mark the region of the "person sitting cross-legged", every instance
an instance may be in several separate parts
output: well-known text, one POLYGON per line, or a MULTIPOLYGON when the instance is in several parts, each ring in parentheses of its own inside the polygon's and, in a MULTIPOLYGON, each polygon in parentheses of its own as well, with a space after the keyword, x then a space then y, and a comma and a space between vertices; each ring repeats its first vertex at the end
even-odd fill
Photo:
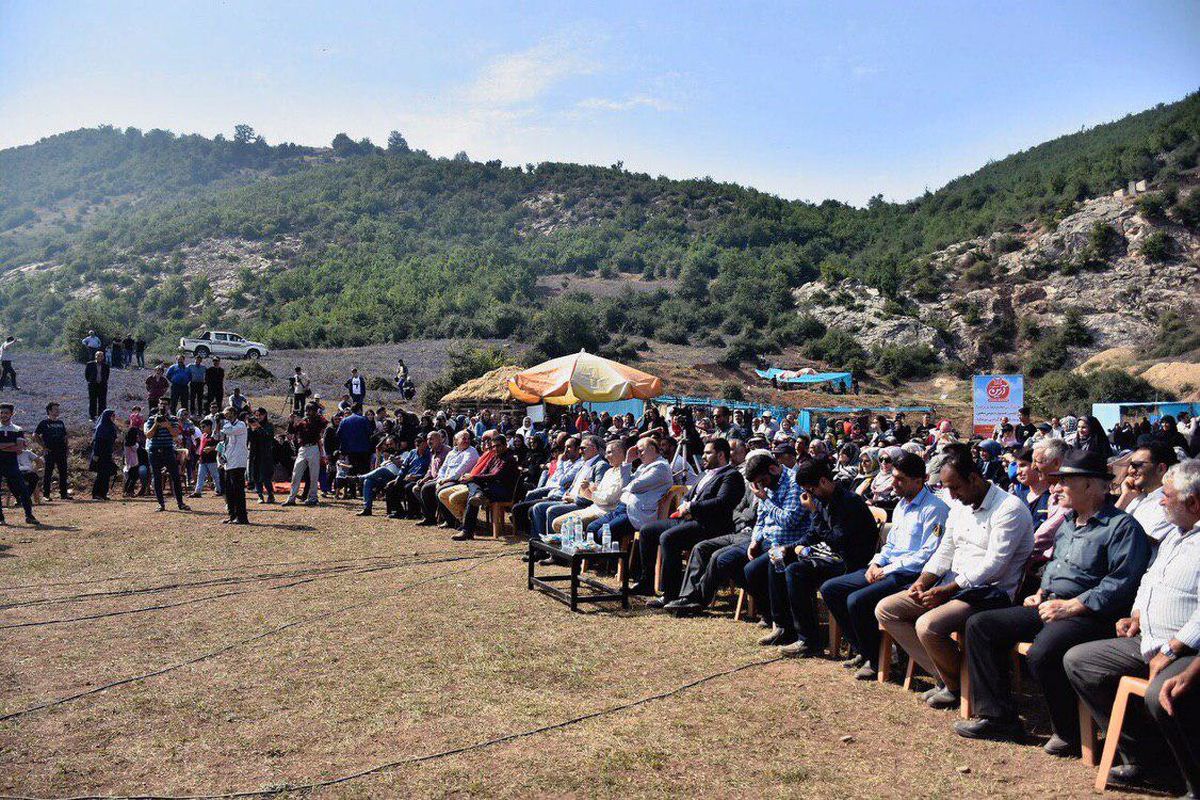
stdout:
POLYGON ((569 512, 585 507, 592 502, 583 494, 600 483, 609 466, 604 456, 604 442, 599 436, 588 435, 583 437, 580 447, 583 463, 566 492, 559 499, 550 499, 536 503, 529 511, 530 527, 530 538, 540 538, 548 534, 553 521, 558 517, 569 512))
POLYGON ((468 476, 466 484, 468 490, 460 533, 450 538, 456 541, 463 541, 473 539, 480 508, 491 502, 511 501, 519 478, 519 469, 516 460, 508 450, 506 437, 494 431, 487 432, 496 434, 492 439, 491 451, 492 458, 483 470, 475 470, 468 476))
MULTIPOLYGON (((1188 709, 1196 710, 1195 678, 1200 648, 1200 460, 1186 460, 1169 468, 1163 482, 1163 506, 1175 528, 1160 543, 1153 561, 1142 578, 1133 603, 1131 615, 1116 622, 1115 637, 1077 645, 1068 651, 1063 661, 1071 685, 1104 730, 1107 725, 1121 677, 1132 676, 1150 680, 1144 701, 1128 708, 1117 750, 1122 763, 1112 768, 1108 780, 1124 785, 1140 785, 1154 780, 1153 770, 1169 770, 1165 753, 1169 751, 1187 786, 1186 798, 1200 798, 1200 713, 1185 714, 1188 709), (1190 687, 1191 702, 1177 707, 1173 701, 1177 693, 1190 687)), ((1169 783, 1178 780, 1176 775, 1164 775, 1169 783)))
POLYGON ((820 632, 816 606, 816 596, 819 586, 831 577, 864 568, 875 551, 878 526, 864 500, 855 493, 834 483, 828 461, 810 459, 797 466, 794 479, 802 491, 801 503, 811 515, 811 526, 801 542, 784 551, 782 560, 786 567, 769 571, 769 592, 772 618, 790 642, 783 642, 780 653, 786 656, 808 657, 820 653, 820 632))
POLYGON ((732 532, 698 542, 690 553, 677 599, 664 604, 664 609, 681 617, 700 613, 712 603, 720 586, 729 581, 741 588, 746 589, 744 570, 749 560, 747 553, 756 521, 758 499, 753 492, 744 491, 743 496, 731 514, 732 532))
POLYGON ((639 530, 657 518, 658 504, 674 483, 670 465, 662 456, 658 443, 653 437, 647 436, 640 439, 636 447, 629 448, 626 455, 627 464, 639 459, 641 463, 622 491, 620 504, 611 512, 592 521, 586 530, 594 540, 599 542, 604 524, 608 525, 614 541, 631 540, 635 530, 639 530))
POLYGON ((681 560, 682 552, 702 541, 731 533, 733 529, 732 513, 745 492, 745 482, 741 474, 730 462, 731 452, 728 440, 713 439, 704 444, 703 459, 705 470, 698 482, 689 490, 672 519, 652 521, 641 527, 639 541, 641 577, 633 591, 639 594, 654 594, 655 564, 661 554, 661 579, 663 595, 648 602, 649 607, 659 608, 677 598, 682 577, 681 560))
POLYGON ((531 512, 538 503, 549 501, 560 501, 572 486, 578 473, 583 469, 585 462, 581 453, 579 437, 572 436, 565 439, 561 456, 556 460, 554 472, 542 486, 529 490, 522 501, 514 504, 511 510, 514 531, 519 537, 541 532, 532 530, 531 512))
POLYGON ((983 478, 967 444, 949 442, 942 451, 941 481, 955 502, 950 505, 946 529, 937 548, 917 580, 908 589, 885 598, 877 606, 875 615, 890 636, 923 668, 942 682, 922 697, 933 708, 953 708, 960 703, 961 651, 952 634, 961 632, 968 618, 976 612, 1009 606, 1021 582, 1024 567, 1033 547, 1032 517, 1024 502, 983 478))
POLYGON ((1150 543, 1138 521, 1109 502, 1106 491, 1112 478, 1103 455, 1072 450, 1056 473, 1049 475, 1060 504, 1070 511, 1057 533, 1052 560, 1046 565, 1038 590, 1024 600, 1023 606, 979 612, 966 623, 966 658, 971 677, 971 699, 976 719, 956 721, 954 729, 961 737, 1021 741, 1025 737, 1011 690, 1009 668, 1013 647, 1022 642, 1032 642, 1026 661, 1041 689, 1049 709, 1053 735, 1044 749, 1055 756, 1079 756, 1080 750, 1077 703, 1062 662, 1067 651, 1074 645, 1109 637, 1116 621, 1128 612, 1151 555, 1150 543))
POLYGON ((882 599, 907 588, 914 582, 937 547, 946 523, 949 507, 926 486, 926 464, 920 456, 906 452, 893 465, 893 487, 898 498, 887 540, 866 568, 830 579, 821 586, 821 595, 830 613, 838 622, 855 655, 846 665, 852 668, 857 667, 856 679, 872 680, 877 676, 880 641, 879 626, 875 614, 876 606, 882 599))

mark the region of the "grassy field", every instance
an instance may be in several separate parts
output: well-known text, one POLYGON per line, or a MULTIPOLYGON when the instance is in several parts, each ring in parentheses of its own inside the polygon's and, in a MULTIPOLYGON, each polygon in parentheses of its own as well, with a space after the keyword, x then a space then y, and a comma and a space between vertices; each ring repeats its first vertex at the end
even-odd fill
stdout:
POLYGON ((754 645, 759 629, 723 614, 681 621, 635 609, 595 608, 580 615, 525 587, 519 547, 501 542, 451 543, 446 532, 383 519, 352 518, 349 503, 312 509, 251 505, 252 527, 225 527, 219 498, 192 501, 195 513, 153 513, 154 502, 60 503, 39 509, 44 528, 0 527, 0 716, 17 714, 0 722, 0 794, 44 797, 86 795, 209 795, 241 791, 288 792, 288 787, 374 771, 315 791, 321 797, 998 797, 1089 798, 1093 771, 1078 761, 1057 762, 1036 747, 967 742, 949 732, 954 715, 928 710, 897 685, 857 684, 832 660, 761 662, 774 655, 754 645), (616 710, 529 736, 523 733, 610 709, 616 710), (150 675, 95 693, 98 687, 140 675, 150 675))

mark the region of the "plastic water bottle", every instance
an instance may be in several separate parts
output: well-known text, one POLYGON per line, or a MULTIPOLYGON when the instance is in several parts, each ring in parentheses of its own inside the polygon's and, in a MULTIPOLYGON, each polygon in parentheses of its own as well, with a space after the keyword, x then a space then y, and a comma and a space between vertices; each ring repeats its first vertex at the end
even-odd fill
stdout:
POLYGON ((602 549, 603 551, 607 552, 612 550, 612 539, 611 530, 609 524, 605 523, 602 527, 601 531, 602 549))

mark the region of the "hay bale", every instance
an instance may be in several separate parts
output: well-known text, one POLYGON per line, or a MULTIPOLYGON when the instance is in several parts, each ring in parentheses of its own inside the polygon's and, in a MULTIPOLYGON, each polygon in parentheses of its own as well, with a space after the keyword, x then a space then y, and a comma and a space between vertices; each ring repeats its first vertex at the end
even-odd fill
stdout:
POLYGON ((525 368, 518 366, 510 365, 495 369, 477 378, 467 381, 441 398, 440 405, 465 405, 493 404, 513 402, 508 387, 509 380, 525 368))

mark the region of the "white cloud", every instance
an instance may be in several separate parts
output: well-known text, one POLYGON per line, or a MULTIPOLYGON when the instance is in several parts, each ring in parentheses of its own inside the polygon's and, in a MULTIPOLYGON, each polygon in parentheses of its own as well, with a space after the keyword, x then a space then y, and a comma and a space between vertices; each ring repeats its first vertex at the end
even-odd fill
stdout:
POLYGON ((618 100, 606 98, 588 98, 581 101, 577 104, 578 108, 586 110, 614 112, 629 111, 638 108, 647 108, 657 111, 674 111, 679 109, 676 105, 663 99, 643 94, 638 94, 623 100, 618 100))
POLYGON ((545 41, 529 49, 504 55, 488 64, 474 82, 464 90, 463 97, 471 106, 502 107, 524 104, 536 100, 555 85, 569 78, 599 71, 599 64, 587 57, 581 43, 570 37, 557 37, 545 41))

